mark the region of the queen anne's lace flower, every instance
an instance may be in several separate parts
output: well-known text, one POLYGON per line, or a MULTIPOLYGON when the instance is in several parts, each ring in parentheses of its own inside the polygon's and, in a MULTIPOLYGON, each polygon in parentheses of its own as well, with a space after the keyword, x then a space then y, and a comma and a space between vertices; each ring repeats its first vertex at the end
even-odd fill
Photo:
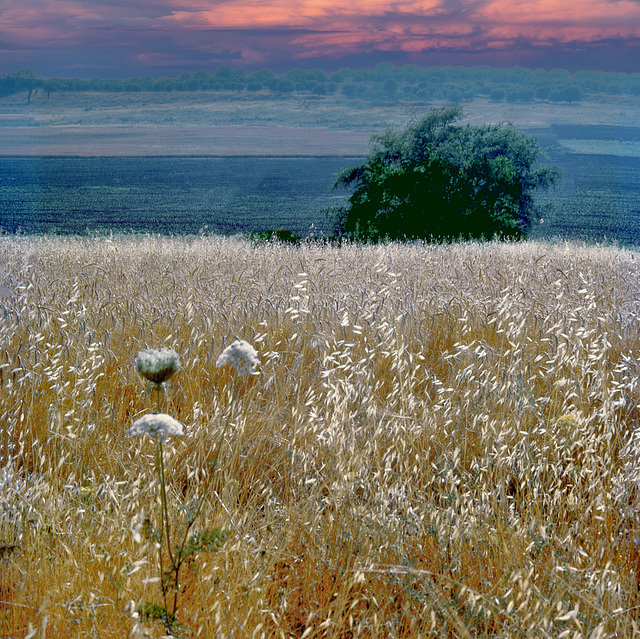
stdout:
POLYGON ((139 352, 136 358, 136 364, 139 374, 154 383, 159 384, 167 380, 180 370, 181 366, 180 360, 178 354, 174 351, 168 348, 161 348, 159 349, 150 349, 139 352))
POLYGON ((132 425, 126 432, 127 435, 136 436, 146 434, 153 438, 164 440, 172 436, 182 436, 184 433, 184 428, 182 424, 168 414, 160 413, 147 414, 134 421, 132 425))
POLYGON ((243 340, 237 340, 223 350, 216 363, 217 368, 230 364, 236 371, 239 376, 249 375, 254 373, 260 362, 257 351, 247 342, 243 340))

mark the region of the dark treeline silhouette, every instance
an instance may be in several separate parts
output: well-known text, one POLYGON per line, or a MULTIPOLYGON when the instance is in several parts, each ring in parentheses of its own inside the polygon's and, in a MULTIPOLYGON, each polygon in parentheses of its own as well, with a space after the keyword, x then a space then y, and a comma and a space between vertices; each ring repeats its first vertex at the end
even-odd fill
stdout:
POLYGON ((319 70, 291 70, 279 76, 267 69, 252 72, 221 66, 212 74, 204 70, 193 73, 183 73, 175 78, 132 77, 126 80, 97 78, 89 79, 37 79, 29 69, 0 75, 0 97, 20 92, 28 92, 29 99, 33 90, 41 89, 49 95, 55 92, 181 92, 204 91, 283 95, 297 93, 316 95, 335 95, 350 99, 377 101, 394 101, 401 100, 427 102, 434 100, 447 100, 455 104, 483 96, 493 101, 526 102, 541 101, 572 102, 609 95, 640 96, 640 74, 593 71, 580 71, 574 74, 562 69, 548 71, 541 69, 533 70, 521 67, 499 68, 486 66, 464 67, 435 67, 423 68, 413 65, 397 67, 389 63, 383 63, 370 70, 343 69, 330 73, 319 70))

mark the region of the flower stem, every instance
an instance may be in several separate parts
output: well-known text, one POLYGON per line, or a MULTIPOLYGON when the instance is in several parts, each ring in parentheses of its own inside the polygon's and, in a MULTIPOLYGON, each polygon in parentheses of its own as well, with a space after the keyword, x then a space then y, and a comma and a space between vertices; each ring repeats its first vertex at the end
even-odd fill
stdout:
POLYGON ((166 538, 166 542, 169 556, 172 566, 174 565, 173 553, 171 547, 170 530, 165 480, 165 475, 162 440, 159 437, 157 447, 157 458, 160 483, 161 497, 162 519, 162 525, 166 538))
POLYGON ((177 563, 172 563, 175 574, 175 588, 173 608, 173 613, 175 617, 177 606, 177 598, 179 583, 178 576, 183 558, 183 552, 189 537, 189 533, 191 528, 195 523, 201 513, 203 505, 213 478, 226 433, 230 424, 237 395, 237 375, 234 375, 234 381, 231 402, 226 421, 220 436, 213 460, 209 465, 205 486, 199 499, 195 511, 188 517, 181 542, 177 552, 177 563))

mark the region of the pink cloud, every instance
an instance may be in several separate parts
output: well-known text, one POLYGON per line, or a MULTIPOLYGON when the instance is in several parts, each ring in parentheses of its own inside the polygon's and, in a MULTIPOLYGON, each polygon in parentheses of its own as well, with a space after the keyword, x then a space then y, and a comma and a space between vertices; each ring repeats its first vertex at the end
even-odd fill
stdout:
POLYGON ((317 55, 324 51, 355 51, 359 46, 365 49, 412 51, 423 51, 440 47, 503 48, 522 38, 535 46, 544 46, 551 42, 592 42, 599 39, 640 37, 640 3, 629 0, 577 0, 572 3, 562 3, 557 0, 458 0, 454 3, 449 0, 353 0, 347 4, 342 0, 226 0, 213 4, 207 2, 180 0, 162 22, 176 28, 199 29, 267 29, 276 28, 313 30, 295 38, 292 44, 310 47, 308 51, 299 51, 299 56, 317 55))
MULTIPOLYGON (((613 20, 640 20, 640 3, 629 0, 576 0, 570 3, 560 2, 556 0, 538 0, 531 2, 524 0, 494 0, 477 11, 477 15, 484 19, 501 23, 519 23, 530 24, 556 22, 562 22, 568 24, 576 24, 595 21, 608 23, 613 20)), ((640 29, 640 22, 636 22, 635 27, 640 29)))
POLYGON ((486 25, 487 39, 510 40, 517 38, 525 38, 539 45, 562 42, 591 42, 611 38, 629 38, 640 37, 640 3, 627 0, 576 0, 571 3, 563 3, 552 0, 538 0, 534 2, 519 0, 494 0, 477 11, 477 19, 486 25))
POLYGON ((338 31, 315 33, 304 33, 292 40, 292 44, 301 48, 303 57, 320 54, 323 48, 342 53, 354 53, 359 50, 396 51, 411 53, 418 53, 443 47, 450 47, 454 40, 458 46, 470 47, 474 30, 470 25, 460 24, 433 25, 428 22, 410 23, 406 22, 385 22, 383 26, 375 23, 367 23, 363 20, 359 25, 351 24, 351 28, 347 30, 343 24, 338 31))
POLYGON ((348 18, 375 17, 394 13, 425 16, 442 13, 442 0, 418 0, 399 2, 392 0, 354 0, 347 4, 342 0, 227 0, 218 3, 213 7, 196 3, 192 9, 175 10, 163 20, 169 23, 174 23, 193 28, 223 28, 310 27, 321 28, 336 26, 332 23, 348 18))
POLYGON ((0 0, 0 39, 5 59, 26 60, 30 49, 52 59, 67 53, 67 68, 71 59, 82 63, 93 56, 97 61, 107 48, 122 62, 155 68, 212 66, 225 59, 248 65, 269 65, 269 61, 371 55, 381 52, 391 60, 394 53, 410 55, 444 52, 500 52, 516 47, 533 49, 606 42, 640 39, 640 0, 575 0, 570 3, 553 0, 165 0, 0 0))

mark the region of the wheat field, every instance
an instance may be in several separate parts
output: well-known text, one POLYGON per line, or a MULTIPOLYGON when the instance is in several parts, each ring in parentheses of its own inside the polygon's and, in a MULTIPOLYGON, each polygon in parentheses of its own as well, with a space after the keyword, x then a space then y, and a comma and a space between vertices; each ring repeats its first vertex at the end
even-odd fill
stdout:
POLYGON ((179 616, 183 636, 212 638, 499 637, 631 637, 639 633, 640 527, 640 452, 638 368, 640 345, 640 254, 612 247, 543 243, 351 246, 253 244, 239 239, 126 237, 83 239, 1 237, 0 248, 0 637, 161 637, 166 630, 136 613, 141 601, 158 601, 154 550, 140 530, 160 509, 151 441, 124 435, 134 419, 153 410, 153 398, 133 363, 138 350, 167 346, 179 353, 183 366, 165 391, 166 410, 185 426, 185 436, 172 439, 166 449, 168 506, 175 517, 205 487, 202 525, 231 531, 218 552, 198 552, 183 575, 179 616), (260 353, 260 372, 241 385, 232 414, 230 373, 214 365, 221 351, 236 338, 247 340, 260 353), (229 424, 211 482, 204 480, 227 418, 229 424))

